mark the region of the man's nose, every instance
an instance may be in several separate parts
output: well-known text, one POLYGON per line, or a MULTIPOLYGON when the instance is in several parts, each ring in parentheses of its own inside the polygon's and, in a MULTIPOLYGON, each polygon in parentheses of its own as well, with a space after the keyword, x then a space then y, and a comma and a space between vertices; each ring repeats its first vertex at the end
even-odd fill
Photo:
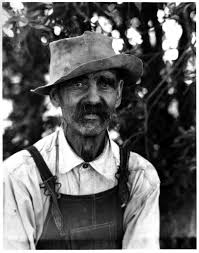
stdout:
POLYGON ((90 103, 96 104, 100 102, 100 96, 99 91, 96 84, 94 83, 92 83, 89 87, 88 91, 87 98, 90 103))

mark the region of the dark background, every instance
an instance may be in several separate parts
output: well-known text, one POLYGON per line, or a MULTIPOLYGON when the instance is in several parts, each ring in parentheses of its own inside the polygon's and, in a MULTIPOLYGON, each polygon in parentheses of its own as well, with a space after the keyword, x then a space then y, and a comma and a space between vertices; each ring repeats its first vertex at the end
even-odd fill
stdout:
POLYGON ((196 10, 195 3, 181 3, 177 5, 173 3, 126 3, 118 4, 114 2, 108 3, 92 2, 88 3, 78 2, 50 3, 30 2, 24 4, 24 8, 20 10, 11 7, 9 3, 3 3, 3 13, 6 17, 3 28, 3 98, 12 102, 13 109, 8 118, 11 123, 4 131, 3 140, 3 155, 4 159, 16 152, 32 144, 48 133, 52 132, 60 122, 60 118, 46 113, 48 106, 44 97, 29 92, 30 88, 35 88, 47 82, 49 62, 49 42, 62 38, 80 35, 86 30, 98 31, 112 37, 111 30, 117 30, 124 42, 122 52, 136 55, 144 61, 144 72, 139 84, 133 86, 129 85, 125 87, 122 104, 109 128, 119 132, 120 136, 116 141, 120 143, 127 141, 131 150, 139 153, 153 163, 157 170, 161 181, 160 207, 161 215, 161 248, 196 248, 196 132, 195 128, 196 122, 196 109, 195 44, 193 37, 195 32, 196 22, 195 14, 196 10), (163 25, 167 20, 174 20, 182 27, 182 34, 176 47, 178 55, 173 61, 164 61, 163 43, 165 36, 163 25), (127 31, 130 27, 136 30, 140 34, 142 41, 133 45, 127 36, 127 31), (110 24, 108 30, 97 20, 92 19, 94 13, 110 24), (161 21, 157 19, 157 14, 159 10, 165 11, 161 21), (152 34, 155 40, 150 39, 152 34))

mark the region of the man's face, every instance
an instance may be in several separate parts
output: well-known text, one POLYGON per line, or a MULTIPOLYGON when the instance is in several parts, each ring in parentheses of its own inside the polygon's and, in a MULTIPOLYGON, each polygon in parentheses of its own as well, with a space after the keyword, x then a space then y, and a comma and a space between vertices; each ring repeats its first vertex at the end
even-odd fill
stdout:
POLYGON ((123 82, 122 80, 118 80, 116 74, 115 70, 107 70, 103 71, 100 71, 82 76, 65 82, 66 84, 61 85, 59 91, 54 95, 58 100, 61 107, 64 120, 68 127, 75 132, 84 136, 93 136, 97 135, 106 130, 111 117, 116 108, 120 105, 123 82))

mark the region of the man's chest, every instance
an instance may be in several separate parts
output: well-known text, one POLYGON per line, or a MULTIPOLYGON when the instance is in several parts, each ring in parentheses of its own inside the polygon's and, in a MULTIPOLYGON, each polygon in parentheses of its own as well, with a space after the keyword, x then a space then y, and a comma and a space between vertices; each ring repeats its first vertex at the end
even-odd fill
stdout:
POLYGON ((114 173, 108 178, 99 173, 88 164, 84 163, 74 168, 68 172, 63 174, 59 174, 58 177, 58 182, 61 184, 60 193, 74 195, 82 195, 93 194, 107 190, 114 187, 117 183, 114 173))

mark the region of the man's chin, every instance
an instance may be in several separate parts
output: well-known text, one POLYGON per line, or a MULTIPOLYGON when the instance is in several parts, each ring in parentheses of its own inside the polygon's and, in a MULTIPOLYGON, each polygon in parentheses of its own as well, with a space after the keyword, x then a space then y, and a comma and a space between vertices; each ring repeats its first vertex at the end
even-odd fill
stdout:
POLYGON ((95 122, 97 124, 95 124, 92 122, 88 122, 84 124, 81 124, 78 129, 79 133, 84 136, 90 137, 94 136, 93 137, 98 135, 105 131, 106 131, 107 127, 107 125, 105 124, 101 125, 103 124, 98 124, 95 122))

